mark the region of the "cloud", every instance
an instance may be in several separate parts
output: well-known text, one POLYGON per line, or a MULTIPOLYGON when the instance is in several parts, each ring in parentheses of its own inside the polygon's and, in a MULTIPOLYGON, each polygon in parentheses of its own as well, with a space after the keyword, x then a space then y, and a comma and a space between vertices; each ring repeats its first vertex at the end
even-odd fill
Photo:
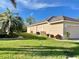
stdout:
POLYGON ((74 6, 69 6, 69 8, 75 10, 79 10, 79 6, 72 5, 74 6))
POLYGON ((62 6, 62 5, 56 2, 55 4, 55 2, 50 4, 51 3, 40 2, 36 2, 39 0, 18 0, 18 2, 22 3, 26 8, 31 9, 38 9, 50 7, 57 7, 62 6))
POLYGON ((9 10, 14 10, 14 8, 10 1, 9 0, 5 1, 7 0, 0 0, 0 9, 4 9, 5 10, 7 8, 11 9, 9 10))
MULTIPOLYGON (((77 4, 72 2, 73 1, 66 3, 66 1, 59 1, 55 0, 57 1, 53 1, 50 3, 42 2, 38 2, 39 0, 17 0, 17 2, 18 2, 25 6, 27 9, 31 9, 36 10, 50 7, 52 8, 57 7, 63 7, 69 9, 75 10, 79 10, 79 8, 77 4)), ((44 0, 41 0, 42 1, 44 0)), ((50 1, 51 0, 49 0, 49 1, 50 1)))
MULTIPOLYGON (((66 7, 68 9, 79 10, 79 5, 78 7, 79 3, 77 6, 76 4, 71 2, 69 3, 70 2, 66 3, 63 1, 57 1, 57 0, 50 2, 52 3, 44 2, 42 1, 44 0, 16 0, 17 4, 21 4, 19 5, 23 4, 22 5, 26 7, 24 8, 35 10, 46 8, 51 7, 51 8, 58 7, 64 7, 65 8, 66 7)), ((0 0, 0 10, 1 8, 4 9, 9 8, 11 10, 15 10, 13 6, 10 1, 11 0, 0 0)), ((49 0, 49 1, 50 1, 51 0, 49 0)), ((18 8, 17 7, 17 9, 18 9, 18 8)))
POLYGON ((79 10, 79 7, 71 7, 71 9, 78 10, 79 10))
POLYGON ((75 10, 79 10, 79 6, 77 4, 69 3, 71 4, 66 4, 64 3, 63 7, 68 9, 75 10))

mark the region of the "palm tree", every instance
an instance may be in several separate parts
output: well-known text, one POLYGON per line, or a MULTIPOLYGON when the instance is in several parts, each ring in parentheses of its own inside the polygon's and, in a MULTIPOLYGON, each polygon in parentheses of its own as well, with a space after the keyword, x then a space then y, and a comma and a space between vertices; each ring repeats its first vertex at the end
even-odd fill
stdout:
POLYGON ((21 32, 23 30, 23 26, 24 24, 21 17, 17 16, 13 18, 11 22, 12 22, 10 30, 10 31, 14 32, 12 31, 17 32, 21 32))
POLYGON ((11 13, 9 9, 7 7, 6 15, 7 13, 7 18, 3 23, 2 28, 1 28, 3 33, 5 33, 9 34, 9 30, 11 25, 11 13))
POLYGON ((14 0, 10 0, 15 8, 16 8, 16 1, 14 0))
POLYGON ((33 17, 31 16, 27 18, 26 21, 29 25, 33 24, 35 21, 33 17))
POLYGON ((18 32, 22 30, 23 22, 21 18, 22 17, 17 17, 13 16, 13 15, 9 9, 7 9, 7 13, 6 11, 7 15, 8 20, 7 18, 3 23, 2 28, 2 32, 5 33, 10 34, 14 32, 18 32))
MULTIPOLYGON (((7 14, 7 18, 3 23, 3 24, 1 29, 3 34, 4 33, 10 34, 14 32, 18 32, 22 31, 23 23, 22 18, 18 16, 13 16, 13 14, 7 7, 7 11, 5 13, 7 14)), ((16 8, 16 4, 15 0, 10 0, 15 8, 16 8)))
MULTIPOLYGON (((2 32, 5 33, 9 34, 15 32, 13 31, 17 31, 17 32, 21 30, 22 30, 22 26, 23 24, 22 19, 19 17, 13 17, 13 15, 9 9, 7 7, 7 12, 6 12, 8 20, 7 18, 3 23, 2 28, 2 32)), ((14 0, 10 0, 15 8, 16 8, 16 1, 14 0)))

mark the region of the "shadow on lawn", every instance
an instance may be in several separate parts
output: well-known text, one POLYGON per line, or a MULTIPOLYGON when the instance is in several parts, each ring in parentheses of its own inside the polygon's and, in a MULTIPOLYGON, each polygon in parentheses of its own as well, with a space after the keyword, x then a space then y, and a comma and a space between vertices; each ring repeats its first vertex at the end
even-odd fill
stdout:
POLYGON ((27 54, 37 56, 57 56, 61 55, 62 57, 62 55, 67 56, 74 56, 79 55, 79 43, 76 43, 72 42, 73 44, 77 44, 77 46, 75 47, 68 48, 60 47, 46 46, 21 46, 21 48, 0 48, 0 51, 5 51, 1 53, 0 54, 25 54, 26 55, 27 54), (5 52, 6 51, 8 52, 5 52))
POLYGON ((75 42, 73 43, 77 45, 78 46, 71 48, 73 49, 73 53, 76 55, 79 55, 79 42, 75 42))
POLYGON ((0 53, 1 54, 28 54, 38 56, 56 56, 63 55, 67 56, 72 54, 73 56, 72 51, 72 49, 60 47, 56 47, 44 46, 26 46, 28 47, 20 48, 0 48, 0 51, 9 51, 7 52, 0 53))
POLYGON ((47 40, 47 38, 45 37, 40 37, 42 36, 39 37, 38 35, 37 37, 33 37, 29 38, 31 37, 19 38, 0 38, 0 41, 3 40, 1 41, 5 41, 10 40, 8 41, 13 40, 47 40))

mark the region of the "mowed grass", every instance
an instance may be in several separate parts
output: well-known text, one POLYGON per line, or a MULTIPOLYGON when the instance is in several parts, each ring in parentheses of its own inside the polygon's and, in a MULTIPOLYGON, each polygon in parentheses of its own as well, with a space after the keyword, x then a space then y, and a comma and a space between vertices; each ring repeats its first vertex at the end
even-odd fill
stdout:
POLYGON ((19 39, 17 40, 9 40, 3 39, 5 40, 0 40, 0 59, 66 59, 67 56, 70 55, 68 56, 73 55, 79 59, 78 56, 79 58, 79 43, 77 42, 73 42, 63 41, 59 41, 51 39, 41 40, 34 40, 30 39, 26 40, 27 39, 22 40, 24 39, 20 40, 19 39))

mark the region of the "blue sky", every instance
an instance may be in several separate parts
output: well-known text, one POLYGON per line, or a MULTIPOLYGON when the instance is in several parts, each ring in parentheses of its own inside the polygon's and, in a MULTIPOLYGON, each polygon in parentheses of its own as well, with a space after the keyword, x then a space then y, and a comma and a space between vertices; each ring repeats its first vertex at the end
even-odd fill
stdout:
POLYGON ((0 0, 0 13, 4 12, 5 11, 7 7, 13 12, 18 12, 21 17, 25 19, 26 18, 30 16, 33 16, 37 21, 40 20, 38 21, 45 19, 46 17, 53 16, 67 16, 75 18, 79 18, 79 0, 16 0, 17 6, 16 10, 11 3, 10 0, 0 0))

